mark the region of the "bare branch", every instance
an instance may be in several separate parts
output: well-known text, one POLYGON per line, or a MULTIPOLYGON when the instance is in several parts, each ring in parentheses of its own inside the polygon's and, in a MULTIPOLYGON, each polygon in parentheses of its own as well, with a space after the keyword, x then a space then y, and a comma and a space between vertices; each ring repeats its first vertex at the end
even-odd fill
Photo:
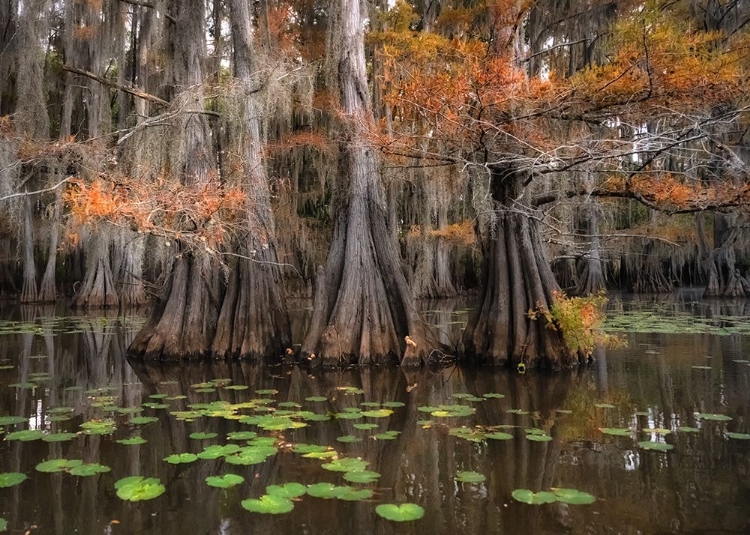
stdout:
POLYGON ((5 196, 0 198, 0 202, 14 198, 23 197, 40 194, 56 190, 58 188, 69 181, 72 177, 68 177, 53 186, 44 189, 27 192, 16 193, 5 196))
POLYGON ((144 100, 158 104, 165 107, 169 107, 170 103, 160 98, 135 88, 125 86, 109 80, 93 73, 67 65, 63 65, 63 70, 92 79, 108 87, 119 90, 144 100))

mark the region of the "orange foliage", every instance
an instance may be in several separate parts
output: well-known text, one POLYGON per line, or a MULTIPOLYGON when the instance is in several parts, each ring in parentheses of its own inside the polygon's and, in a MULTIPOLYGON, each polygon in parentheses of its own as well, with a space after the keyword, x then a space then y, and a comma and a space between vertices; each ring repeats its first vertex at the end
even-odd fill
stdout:
POLYGON ((83 224, 103 220, 128 227, 137 231, 172 237, 187 243, 192 240, 214 249, 226 242, 227 234, 234 226, 242 223, 245 205, 245 195, 241 190, 223 187, 215 183, 199 184, 188 186, 166 181, 150 184, 119 177, 115 179, 101 179, 88 183, 81 180, 72 180, 63 197, 70 210, 74 228, 83 224))

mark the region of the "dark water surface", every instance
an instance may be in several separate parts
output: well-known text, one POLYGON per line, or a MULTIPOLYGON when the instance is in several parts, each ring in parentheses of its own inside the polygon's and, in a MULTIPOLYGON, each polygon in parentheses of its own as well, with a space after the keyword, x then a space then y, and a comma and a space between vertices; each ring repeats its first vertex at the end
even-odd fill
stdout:
MULTIPOLYGON (((21 472, 29 477, 18 485, 0 489, 0 513, 11 533, 244 534, 408 533, 413 534, 571 534, 750 533, 750 440, 741 438, 750 431, 750 338, 741 334, 626 334, 628 348, 598 352, 598 362, 586 368, 553 375, 519 374, 485 368, 405 371, 379 368, 312 375, 299 369, 224 362, 146 367, 131 364, 122 356, 141 320, 121 317, 61 317, 44 308, 5 311, 20 323, 0 322, 0 416, 22 416, 25 421, 5 426, 0 444, 0 473, 21 472), (287 515, 262 515, 244 510, 241 501, 262 496, 268 485, 291 482, 307 485, 324 482, 372 490, 372 497, 361 502, 301 496, 287 515), (222 458, 175 465, 163 460, 174 453, 201 452, 207 446, 246 442, 227 440, 228 432, 255 431, 259 436, 274 437, 278 452, 253 465, 233 465, 222 458), (382 476, 373 484, 346 483, 342 473, 321 468, 328 460, 306 458, 292 449, 300 443, 330 446, 342 457, 360 457, 382 476), (514 489, 542 490, 574 488, 597 497, 592 505, 547 504, 530 506, 512 499, 514 489), (159 479, 167 491, 153 500, 131 503, 116 496, 115 481, 135 474, 159 479), (112 471, 88 477, 36 471, 37 464, 54 457, 106 465, 112 471), (424 507, 424 518, 401 525, 379 517, 375 510, 378 504, 410 502, 424 507), (10 432, 38 429, 46 436, 59 432, 80 433, 64 442, 6 440, 10 432), (207 486, 205 477, 227 473, 243 475, 245 482, 227 490, 207 486), (81 434, 83 422, 107 420, 115 422, 110 434, 81 434), (299 410, 322 415, 354 413, 353 419, 304 420, 299 410), (483 474, 483 483, 461 483, 455 479, 464 470, 483 474), (385 402, 394 413, 382 418, 360 415, 385 402), (644 450, 638 442, 666 443, 675 447, 667 452, 644 450), (192 421, 177 419, 192 404, 204 404, 192 421), (630 428, 629 436, 606 436, 599 428, 630 428), (126 446, 115 441, 140 434, 147 443, 126 446), (264 431, 256 423, 282 428, 290 421, 306 427, 264 431), (531 429, 552 439, 541 442, 526 439, 531 429), (137 415, 158 418, 149 424, 128 423, 137 415), (486 438, 493 430, 512 434, 509 440, 486 438), (704 413, 731 417, 723 422, 698 417, 704 413), (392 441, 374 436, 388 430, 399 432, 392 441), (214 439, 189 438, 195 432, 217 433, 214 439), (274 410, 282 414, 275 422, 261 418, 274 410), (357 429, 360 423, 378 424, 374 429, 357 429), (353 436, 357 442, 338 442, 341 436, 353 436)), ((446 342, 454 339, 467 315, 461 304, 428 307, 431 318, 442 325, 446 342)), ((738 318, 746 314, 742 303, 735 311, 701 305, 680 305, 680 312, 738 318)), ((618 308, 648 310, 646 305, 627 303, 618 308)))

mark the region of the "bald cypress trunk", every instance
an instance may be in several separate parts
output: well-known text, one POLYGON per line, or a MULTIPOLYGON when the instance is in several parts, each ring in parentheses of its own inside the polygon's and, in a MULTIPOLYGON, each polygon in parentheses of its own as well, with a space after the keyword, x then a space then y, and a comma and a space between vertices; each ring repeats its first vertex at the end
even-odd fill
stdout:
POLYGON ((400 361, 402 365, 418 365, 428 359, 435 345, 433 333, 421 320, 401 267, 398 252, 387 222, 386 203, 374 151, 367 143, 366 125, 372 118, 368 94, 359 0, 340 0, 332 11, 329 57, 330 66, 338 91, 342 118, 339 151, 339 185, 336 195, 334 230, 325 270, 319 273, 314 303, 313 318, 302 346, 303 355, 313 356, 311 364, 332 367, 351 363, 368 364, 400 361))
POLYGON ((606 285, 602 265, 599 232, 599 208, 589 197, 581 208, 580 213, 581 222, 580 227, 583 231, 586 250, 582 259, 579 279, 576 291, 577 294, 583 296, 595 294, 606 289, 606 285))
POLYGON ((36 269, 34 254, 34 240, 31 202, 29 197, 24 197, 22 201, 23 205, 23 285, 20 298, 20 302, 25 303, 32 303, 37 301, 38 294, 37 292, 36 269))
MULTIPOLYGON (((129 348, 130 354, 148 359, 182 359, 208 355, 215 332, 219 308, 219 284, 220 270, 217 262, 200 249, 191 248, 179 241, 173 245, 175 249, 167 285, 147 324, 143 326, 129 348)), ((205 109, 202 67, 205 54, 204 0, 169 0, 167 11, 175 20, 167 26, 171 86, 169 90, 176 109, 194 111, 181 114, 174 122, 173 138, 169 147, 169 171, 185 185, 206 184, 215 178, 215 159, 210 129, 206 116, 199 112, 205 109)))
POLYGON ((62 188, 56 189, 56 195, 52 219, 50 223, 50 233, 47 262, 44 274, 41 281, 38 299, 41 302, 53 302, 57 299, 56 276, 56 271, 62 212, 62 206, 63 202, 62 193, 62 188))
POLYGON ((550 326, 543 314, 532 320, 528 311, 546 311, 551 308, 555 294, 560 289, 544 256, 538 227, 533 215, 515 209, 514 202, 519 196, 522 178, 515 173, 501 173, 499 169, 493 169, 492 196, 498 207, 493 221, 488 221, 479 234, 484 256, 482 284, 479 302, 470 317, 463 338, 466 359, 486 364, 503 365, 524 363, 531 367, 547 367, 556 369, 576 363, 574 356, 565 346, 560 332, 550 326))
POLYGON ((230 0, 231 28, 234 45, 234 61, 235 75, 239 83, 239 100, 241 124, 235 134, 242 158, 244 183, 246 184, 248 233, 239 250, 248 258, 241 258, 235 263, 219 318, 216 335, 211 347, 213 355, 258 358, 280 356, 291 344, 291 333, 276 251, 276 237, 265 165, 261 153, 260 115, 261 110, 253 92, 255 52, 252 40, 252 22, 247 4, 242 0, 230 0))
POLYGON ((73 300, 73 306, 81 308, 111 308, 119 306, 119 298, 116 291, 113 274, 111 269, 110 252, 111 239, 107 231, 99 229, 91 229, 91 235, 85 243, 86 268, 84 278, 79 290, 73 300))
POLYGON ((26 136, 35 140, 46 140, 49 136, 49 119, 44 92, 44 66, 45 50, 40 47, 40 43, 46 38, 47 30, 47 18, 49 7, 49 0, 25 0, 19 22, 18 37, 17 103, 15 117, 15 123, 17 131, 21 136, 26 136))

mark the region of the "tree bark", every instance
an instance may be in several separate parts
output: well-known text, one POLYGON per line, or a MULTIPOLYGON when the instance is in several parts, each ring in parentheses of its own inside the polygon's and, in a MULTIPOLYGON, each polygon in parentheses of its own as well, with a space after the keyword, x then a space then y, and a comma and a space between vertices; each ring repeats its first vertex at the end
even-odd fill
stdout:
POLYGON ((23 249, 24 253, 23 260, 23 284, 20 298, 20 302, 25 303, 32 303, 36 302, 38 297, 36 275, 36 268, 34 254, 34 242, 31 201, 29 197, 23 198, 23 249))
POLYGON ((41 283, 38 298, 39 302, 53 302, 57 299, 56 276, 56 271, 62 211, 63 197, 62 199, 63 188, 57 188, 53 216, 50 226, 50 237, 47 262, 41 283))
POLYGON ((44 55, 39 43, 46 37, 49 0, 25 0, 20 20, 19 19, 18 41, 17 108, 16 106, 15 122, 18 133, 22 136, 27 136, 34 140, 46 140, 49 136, 49 119, 44 92, 44 55))
POLYGON ((592 199, 588 198, 581 208, 582 229, 584 233, 587 250, 581 262, 582 266, 576 291, 577 295, 584 296, 596 294, 606 289, 606 284, 602 265, 599 232, 599 208, 592 199))
POLYGON ((86 260, 86 269, 81 287, 73 301, 73 306, 81 308, 110 308, 119 306, 119 298, 116 291, 111 267, 110 254, 110 238, 105 230, 93 230, 85 248, 86 260))
POLYGON ((115 262, 116 270, 115 285, 120 301, 121 308, 137 307, 146 304, 147 300, 143 280, 143 263, 146 241, 145 236, 122 230, 115 244, 119 254, 119 262, 115 262))
POLYGON ((385 198, 373 150, 367 145, 366 124, 373 119, 368 96, 360 4, 358 0, 340 0, 331 23, 329 66, 338 88, 342 118, 339 163, 339 178, 333 235, 325 271, 318 276, 312 321, 302 346, 302 354, 310 359, 311 365, 335 367, 355 362, 361 365, 399 361, 405 366, 417 366, 427 361, 435 345, 435 338, 431 330, 420 318, 400 264, 398 252, 388 227, 385 198))
POLYGON ((467 360, 494 365, 516 365, 522 363, 530 367, 546 367, 556 369, 576 364, 577 360, 565 346, 560 332, 550 324, 542 312, 549 311, 559 287, 545 258, 537 224, 532 215, 516 210, 510 202, 518 197, 518 187, 522 178, 511 172, 503 176, 493 168, 492 197, 500 205, 494 222, 489 221, 479 233, 484 252, 483 280, 479 302, 470 317, 463 338, 464 355, 467 360), (541 312, 534 320, 528 312, 541 312))

